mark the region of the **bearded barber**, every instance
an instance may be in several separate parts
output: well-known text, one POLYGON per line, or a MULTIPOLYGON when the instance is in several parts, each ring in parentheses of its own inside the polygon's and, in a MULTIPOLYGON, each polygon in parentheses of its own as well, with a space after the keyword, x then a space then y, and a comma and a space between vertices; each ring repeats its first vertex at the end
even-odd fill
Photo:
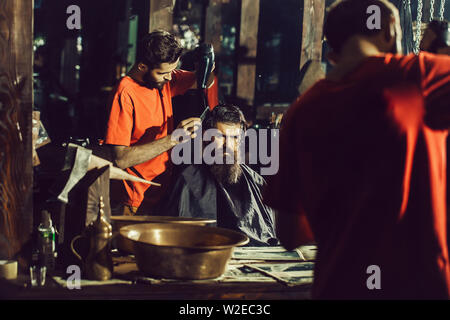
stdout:
MULTIPOLYGON (((112 146, 114 158, 116 165, 133 175, 147 180, 161 183, 160 187, 138 182, 122 181, 120 194, 124 196, 120 201, 123 205, 123 215, 144 214, 159 214, 153 211, 169 188, 171 175, 171 165, 168 151, 178 143, 171 135, 174 130, 172 106, 172 97, 183 94, 189 89, 196 88, 196 73, 176 69, 182 50, 179 40, 169 33, 164 31, 155 31, 145 36, 139 44, 137 60, 135 64, 124 78, 122 78, 115 91, 111 105, 104 144, 112 146)), ((177 128, 182 128, 193 137, 196 126, 200 125, 200 118, 189 118, 180 122, 177 128)), ((208 87, 213 83, 213 77, 208 80, 208 87)))

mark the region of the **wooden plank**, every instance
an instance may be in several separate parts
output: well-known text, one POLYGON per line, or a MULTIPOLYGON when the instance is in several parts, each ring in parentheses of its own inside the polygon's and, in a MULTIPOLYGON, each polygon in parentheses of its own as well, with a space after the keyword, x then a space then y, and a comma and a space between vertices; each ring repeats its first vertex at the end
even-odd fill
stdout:
POLYGON ((32 65, 33 1, 2 0, 0 5, 0 144, 0 255, 4 258, 18 258, 20 267, 25 268, 29 254, 25 248, 25 244, 29 243, 33 221, 32 198, 32 136, 31 132, 32 124, 32 65))
POLYGON ((149 28, 149 32, 159 29, 165 30, 171 32, 173 23, 173 16, 174 0, 150 0, 150 11, 149 28))
POLYGON ((325 10, 325 0, 304 0, 302 45, 300 63, 300 70, 308 60, 312 60, 321 61, 322 57, 322 39, 325 10))
POLYGON ((80 290, 71 290, 60 287, 52 278, 47 286, 41 289, 24 290, 23 285, 29 279, 24 275, 20 275, 21 281, 0 281, 0 299, 30 300, 59 300, 78 299, 89 300, 98 299, 117 300, 121 299, 154 300, 243 300, 311 300, 311 284, 300 285, 293 287, 288 287, 279 283, 273 282, 261 283, 211 283, 193 282, 189 284, 168 283, 156 284, 116 284, 100 286, 82 286, 80 290))
MULTIPOLYGON (((129 299, 185 300, 187 299, 196 300, 246 299, 257 300, 291 300, 310 299, 312 280, 309 276, 305 276, 305 281, 295 285, 287 286, 265 276, 248 272, 253 276, 244 276, 239 280, 239 272, 232 272, 229 278, 222 277, 198 281, 152 279, 147 277, 138 271, 134 257, 129 256, 121 257, 113 257, 114 265, 114 278, 104 282, 81 279, 80 284, 82 290, 70 290, 66 288, 68 283, 60 274, 56 277, 50 277, 45 287, 38 290, 23 290, 24 282, 30 281, 22 273, 15 282, 0 282, 0 298, 17 299, 129 299)), ((274 263, 283 270, 282 264, 286 273, 297 274, 293 277, 302 277, 303 271, 286 271, 294 266, 311 266, 311 262, 278 262, 274 263)), ((240 266, 240 261, 231 259, 228 266, 232 269, 240 266)), ((274 264, 261 261, 253 265, 260 267, 274 264)), ((304 274, 312 273, 312 269, 307 269, 304 274)), ((280 277, 286 275, 275 273, 280 277)), ((274 248, 266 248, 270 251, 274 248)))
POLYGON ((237 85, 236 94, 238 98, 245 99, 251 106, 253 103, 255 92, 256 68, 256 63, 258 31, 260 4, 260 0, 241 0, 241 7, 240 29, 239 38, 239 53, 243 47, 246 52, 238 56, 237 79, 237 85))

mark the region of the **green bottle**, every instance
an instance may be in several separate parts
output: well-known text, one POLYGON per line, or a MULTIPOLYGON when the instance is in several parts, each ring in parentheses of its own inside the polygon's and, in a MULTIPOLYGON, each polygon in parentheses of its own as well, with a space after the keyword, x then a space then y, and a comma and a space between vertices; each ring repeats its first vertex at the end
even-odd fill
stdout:
POLYGON ((41 256, 42 262, 46 267, 48 272, 52 273, 55 269, 56 252, 55 229, 52 224, 51 216, 49 212, 43 209, 41 216, 41 222, 38 228, 38 238, 39 252, 41 256))

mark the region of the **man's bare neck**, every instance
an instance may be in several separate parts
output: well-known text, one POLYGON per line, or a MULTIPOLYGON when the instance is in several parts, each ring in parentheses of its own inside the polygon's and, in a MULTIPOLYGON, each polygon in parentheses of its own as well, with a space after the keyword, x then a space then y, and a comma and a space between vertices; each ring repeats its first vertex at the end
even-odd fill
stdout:
POLYGON ((133 66, 132 70, 131 68, 127 74, 127 75, 135 81, 139 83, 143 83, 143 77, 141 73, 135 68, 133 66))

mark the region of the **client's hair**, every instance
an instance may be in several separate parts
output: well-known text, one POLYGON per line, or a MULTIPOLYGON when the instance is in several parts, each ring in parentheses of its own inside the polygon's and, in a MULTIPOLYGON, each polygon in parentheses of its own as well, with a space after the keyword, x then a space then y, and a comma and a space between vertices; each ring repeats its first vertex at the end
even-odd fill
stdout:
POLYGON ((204 131, 212 128, 216 128, 218 122, 230 124, 240 124, 244 130, 246 123, 245 118, 241 110, 236 106, 229 104, 220 104, 212 110, 208 111, 207 115, 202 125, 204 131))

